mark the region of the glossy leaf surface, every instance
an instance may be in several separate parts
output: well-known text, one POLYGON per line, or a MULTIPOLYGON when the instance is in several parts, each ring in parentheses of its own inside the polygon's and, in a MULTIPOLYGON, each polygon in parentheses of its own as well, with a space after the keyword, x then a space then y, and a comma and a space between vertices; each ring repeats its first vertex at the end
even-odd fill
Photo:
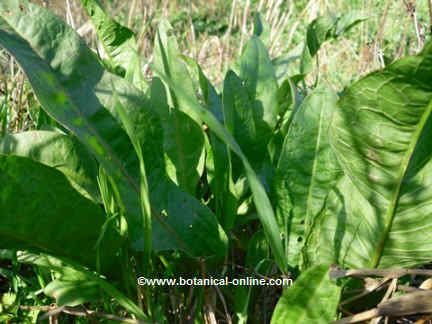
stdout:
POLYGON ((310 323, 317 323, 328 324, 335 320, 337 308, 340 296, 341 288, 336 285, 336 282, 329 278, 329 266, 317 265, 307 270, 297 279, 292 287, 287 287, 284 291, 274 311, 271 322, 272 324, 287 323, 285 324, 310 323))
POLYGON ((100 197, 96 180, 97 174, 97 163, 85 147, 72 137, 58 132, 50 131, 30 131, 21 133, 8 135, 0 138, 0 154, 9 154, 27 157, 33 160, 54 168, 62 172, 71 182, 74 187, 84 195, 98 202, 100 201, 100 197))
POLYGON ((286 236, 286 249, 289 262, 293 266, 298 264, 301 249, 305 241, 306 236, 312 228, 317 214, 321 211, 328 193, 342 174, 342 172, 330 147, 328 135, 330 121, 332 114, 336 107, 337 95, 329 89, 320 88, 313 91, 303 102, 296 112, 286 135, 279 161, 275 173, 273 186, 275 202, 278 220, 281 230, 286 236))
POLYGON ((432 258, 431 220, 432 204, 432 147, 430 139, 432 132, 432 89, 430 82, 432 75, 432 44, 428 44, 418 56, 405 58, 380 71, 371 74, 346 89, 339 103, 339 107, 334 114, 330 130, 330 142, 346 175, 328 197, 325 207, 320 215, 317 230, 312 236, 306 255, 312 260, 331 262, 350 267, 383 267, 402 266, 406 267, 427 262, 432 258))
MULTIPOLYGON (((2 183, 0 199, 0 246, 4 248, 19 249, 26 249, 66 257, 79 263, 96 269, 97 256, 95 247, 101 228, 105 221, 105 216, 100 206, 85 198, 73 188, 64 174, 55 169, 33 161, 25 157, 0 155, 0 183, 2 183)), ((101 272, 108 274, 115 274, 118 261, 116 254, 121 244, 121 237, 112 227, 108 227, 101 242, 100 251, 101 272)))
POLYGON ((168 85, 176 90, 177 95, 182 97, 182 99, 188 104, 194 115, 196 115, 207 124, 210 129, 241 159, 253 196, 253 200, 255 204, 261 224, 263 225, 265 235, 268 240, 276 262, 283 273, 288 272, 288 267, 280 234, 275 217, 274 212, 267 194, 263 185, 239 145, 229 132, 218 120, 213 113, 205 109, 199 105, 194 97, 189 96, 183 88, 181 84, 177 84, 161 73, 161 76, 168 85))
MULTIPOLYGON (((164 146, 166 154, 167 166, 167 170, 170 177, 174 181, 184 190, 195 195, 197 185, 201 175, 202 169, 200 163, 204 153, 204 137, 202 129, 194 120, 199 121, 199 118, 194 115, 190 115, 190 107, 172 89, 154 86, 153 88, 152 103, 157 111, 160 113, 165 134, 164 139, 164 146)), ((167 21, 162 21, 159 26, 154 49, 155 65, 156 75, 158 70, 170 77, 176 82, 181 82, 191 97, 195 96, 192 80, 186 68, 181 59, 176 39, 170 35, 172 28, 167 21)))
POLYGON ((98 0, 81 0, 81 3, 95 27, 98 37, 102 44, 106 54, 114 70, 117 74, 123 74, 130 81, 140 82, 142 78, 140 74, 138 50, 138 46, 136 41, 135 34, 129 29, 119 24, 107 14, 101 4, 98 0))
POLYGON ((163 131, 158 114, 154 112, 142 93, 125 80, 105 71, 91 51, 75 33, 57 17, 48 11, 31 4, 12 0, 0 3, 1 12, 7 13, 0 21, 0 42, 17 60, 26 73, 41 104, 55 119, 71 130, 90 150, 114 180, 119 191, 127 220, 132 247, 138 250, 143 249, 143 237, 144 219, 141 214, 139 178, 139 162, 128 136, 122 127, 121 117, 116 109, 117 100, 122 104, 131 123, 133 131, 141 144, 149 183, 150 198, 153 209, 152 214, 154 218, 152 243, 155 250, 181 248, 193 255, 202 255, 225 254, 226 238, 215 217, 211 211, 194 198, 181 190, 165 178, 165 165, 163 159, 163 131), (195 244, 200 236, 200 244, 195 244), (117 95, 114 97, 113 86, 117 95))

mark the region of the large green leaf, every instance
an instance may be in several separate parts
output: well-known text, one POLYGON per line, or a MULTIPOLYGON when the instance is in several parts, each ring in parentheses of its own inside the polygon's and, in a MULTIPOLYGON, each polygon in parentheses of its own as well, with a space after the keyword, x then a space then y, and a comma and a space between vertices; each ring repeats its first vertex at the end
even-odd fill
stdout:
POLYGON ((142 82, 142 72, 140 69, 140 62, 138 52, 138 45, 134 33, 129 29, 119 24, 107 14, 98 0, 81 0, 81 3, 95 27, 96 32, 102 44, 111 66, 116 73, 121 74, 125 74, 125 78, 136 83, 142 82))
POLYGON ((71 29, 55 15, 44 9, 25 2, 11 1, 0 2, 0 9, 3 14, 0 20, 0 44, 14 56, 25 72, 43 108, 55 119, 74 133, 90 150, 116 181, 125 208, 128 221, 130 238, 134 244, 141 236, 142 221, 137 193, 136 174, 129 174, 138 167, 132 146, 126 134, 112 115, 104 106, 112 107, 110 95, 113 80, 122 96, 138 95, 126 82, 104 71, 94 55, 71 29))
POLYGON ((184 102, 188 104, 194 115, 206 123, 211 131, 212 130, 241 160, 252 192, 255 205, 266 236, 271 247, 276 262, 282 272, 286 273, 288 270, 288 266, 284 251, 280 234, 272 207, 269 199, 263 185, 239 145, 226 128, 222 125, 211 111, 205 109, 198 104, 195 97, 189 96, 186 90, 184 90, 181 83, 177 84, 169 78, 159 71, 160 75, 171 88, 175 89, 177 95, 181 97, 184 102))
POLYGON ((430 42, 418 56, 404 58, 382 70, 371 74, 347 88, 339 102, 339 109, 334 113, 330 131, 330 142, 346 175, 328 197, 325 208, 321 213, 316 233, 312 235, 307 255, 312 260, 319 260, 352 267, 377 267, 410 266, 431 261, 432 257, 432 170, 432 147, 430 139, 432 132, 432 86, 430 82, 432 75, 432 45, 430 42))
MULTIPOLYGON (((237 196, 232 178, 231 154, 226 144, 222 141, 210 130, 208 130, 209 135, 206 139, 206 171, 207 177, 214 199, 214 203, 215 212, 224 229, 231 229, 234 224, 238 205, 237 196)), ((214 114, 218 121, 224 124, 224 117, 222 99, 214 87, 204 74, 200 66, 193 59, 183 56, 182 59, 189 68, 192 74, 197 80, 197 84, 196 88, 199 90, 206 108, 214 114)))
POLYGON ((163 145, 164 149, 167 172, 171 179, 187 192, 191 194, 195 194, 200 175, 198 172, 198 167, 203 151, 203 144, 204 140, 202 131, 198 125, 187 115, 182 111, 178 109, 172 109, 168 106, 166 90, 159 78, 154 78, 151 85, 151 103, 155 111, 159 112, 164 132, 164 141, 163 145))
POLYGON ((101 295, 102 291, 114 299, 128 311, 136 316, 140 319, 147 319, 147 317, 140 307, 139 307, 112 284, 100 276, 80 265, 60 257, 55 257, 41 253, 37 254, 20 251, 16 253, 16 261, 22 263, 36 265, 53 271, 56 279, 45 287, 44 293, 51 295, 57 299, 57 302, 70 305, 77 304, 84 301, 95 301, 94 299, 101 295), (79 288, 85 288, 80 291, 79 288))
POLYGON ((301 57, 301 72, 303 75, 312 71, 312 58, 316 56, 320 48, 327 40, 341 36, 359 23, 367 19, 367 17, 360 11, 352 11, 342 15, 335 16, 337 15, 330 14, 316 18, 311 22, 307 28, 306 40, 301 57))
MULTIPOLYGON (((194 122, 190 115, 190 108, 173 90, 168 88, 168 94, 164 93, 162 88, 159 85, 157 88, 153 87, 152 103, 160 114, 162 119, 165 133, 164 146, 166 154, 168 173, 173 180, 183 189, 191 194, 195 194, 197 185, 201 175, 203 166, 200 162, 204 153, 204 136, 201 127, 194 122)), ((176 40, 170 33, 172 28, 167 21, 163 20, 159 25, 158 31, 155 42, 154 53, 154 65, 156 69, 156 75, 159 70, 172 78, 176 82, 181 82, 184 86, 190 96, 195 96, 192 80, 185 66, 180 58, 180 54, 176 40)), ((195 116, 195 120, 199 121, 195 116)))
POLYGON ((117 108, 120 102, 131 124, 132 131, 142 146, 143 155, 146 160, 145 166, 149 184, 150 197, 154 219, 152 243, 155 250, 181 248, 193 255, 203 255, 224 254, 226 249, 226 237, 211 211, 194 198, 182 191, 166 178, 163 157, 163 131, 158 114, 154 112, 142 93, 125 80, 104 70, 92 52, 71 28, 50 12, 24 1, 8 0, 0 3, 0 12, 3 16, 0 20, 0 43, 14 56, 25 72, 39 100, 46 111, 76 135, 79 140, 85 144, 107 171, 115 183, 126 215, 131 243, 135 249, 143 250, 145 219, 141 212, 139 177, 140 173, 140 164, 134 148, 122 126, 122 118, 117 108), (196 244, 198 238, 201 238, 200 244, 196 244))
MULTIPOLYGON (((231 229, 234 225, 238 204, 237 195, 232 177, 231 155, 228 147, 214 132, 210 130, 209 140, 211 147, 208 153, 208 161, 213 158, 213 168, 209 167, 210 162, 207 165, 207 172, 210 177, 210 185, 214 194, 216 213, 225 229, 231 229), (214 174, 209 174, 213 170, 214 174)), ((198 64, 199 77, 201 88, 207 108, 214 114, 220 123, 224 124, 223 107, 222 100, 209 80, 206 78, 198 64)))
POLYGON ((330 148, 328 133, 331 116, 336 106, 337 96, 331 89, 318 88, 305 98, 302 104, 296 112, 287 133, 274 177, 273 187, 277 216, 281 231, 286 237, 286 250, 289 264, 293 266, 298 264, 300 251, 305 241, 305 237, 313 225, 316 216, 321 210, 329 191, 341 175, 341 171, 334 154, 330 148))
MULTIPOLYGON (((231 69, 227 74, 224 81, 223 98, 223 107, 224 121, 227 128, 239 144, 254 169, 258 171, 260 170, 265 160, 269 160, 267 149, 267 145, 272 135, 272 130, 269 124, 263 118, 263 108, 262 103, 257 101, 249 95, 248 90, 243 84, 243 82, 231 69)), ((236 181, 242 169, 241 160, 238 158, 233 159, 233 172, 236 181)))
MULTIPOLYGON (((0 181, 1 185, 0 204, 1 215, 0 220, 0 244, 1 248, 26 249, 66 257, 96 270, 97 258, 96 243, 106 218, 101 208, 81 195, 73 188, 64 174, 57 170, 24 157, 0 155, 0 181)), ((102 273, 114 275, 119 261, 117 255, 121 242, 121 236, 111 227, 107 227, 99 251, 99 259, 102 273)))
POLYGON ((83 146, 75 139, 71 136, 57 132, 51 131, 29 131, 17 134, 11 134, 0 138, 0 154, 11 154, 30 158, 30 159, 55 168, 65 174, 72 184, 80 193, 97 202, 101 202, 96 178, 98 170, 97 164, 95 160, 83 146))
MULTIPOLYGON (((224 121, 226 127, 239 144, 252 167, 258 174, 268 192, 272 175, 271 158, 269 153, 268 146, 280 115, 278 97, 278 85, 273 66, 262 40, 256 36, 252 36, 248 42, 241 56, 233 66, 233 71, 229 70, 225 77, 223 89, 223 103, 224 121)), ((232 167, 232 176, 237 185, 244 175, 241 159, 233 155, 231 159, 232 167)))
POLYGON ((257 12, 254 17, 254 27, 253 34, 261 39, 266 48, 269 48, 271 44, 271 27, 262 15, 258 12, 257 12))
POLYGON ((256 36, 252 36, 248 42, 244 51, 235 66, 237 72, 248 92, 249 97, 252 101, 254 106, 249 108, 255 110, 260 113, 261 117, 271 129, 276 125, 279 108, 277 98, 277 94, 278 86, 274 68, 266 48, 261 39, 256 36))
POLYGON ((340 297, 341 289, 335 282, 329 278, 329 266, 317 265, 307 270, 297 279, 292 287, 287 287, 275 308, 272 318, 271 323, 276 324, 284 323, 289 324, 306 323, 327 324, 335 320, 338 302, 340 297))

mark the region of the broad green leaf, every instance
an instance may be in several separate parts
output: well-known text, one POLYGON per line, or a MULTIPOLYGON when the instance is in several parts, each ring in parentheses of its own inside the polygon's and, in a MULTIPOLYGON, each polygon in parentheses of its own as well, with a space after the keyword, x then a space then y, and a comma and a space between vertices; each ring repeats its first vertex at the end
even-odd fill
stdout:
POLYGON ((278 98, 281 114, 278 124, 268 145, 268 150, 272 165, 276 166, 279 160, 284 140, 294 117, 303 100, 303 96, 299 92, 297 88, 290 78, 287 78, 280 86, 278 90, 278 98))
MULTIPOLYGON (((165 136, 164 141, 164 147, 166 152, 168 173, 173 180, 184 190, 195 195, 197 185, 201 175, 199 164, 204 152, 204 136, 200 124, 195 123, 194 120, 200 121, 196 116, 191 116, 189 106, 180 98, 176 94, 172 89, 168 89, 168 94, 162 93, 163 89, 159 87, 157 91, 152 97, 152 103, 160 114, 163 122, 165 136)), ((156 69, 156 76, 158 69, 177 82, 181 82, 187 90, 189 95, 195 96, 192 80, 181 58, 177 43, 174 37, 170 35, 172 29, 167 21, 162 21, 159 25, 158 32, 156 36, 154 51, 154 65, 156 69)), ((156 92, 156 88, 152 91, 156 92)))
POLYGON ((301 248, 305 241, 305 237, 313 225, 316 215, 321 211, 329 191, 336 183, 342 172, 330 147, 328 133, 331 116, 336 107, 337 95, 329 89, 318 88, 309 95, 305 99, 294 116, 285 138, 282 150, 273 180, 274 200, 276 208, 276 213, 279 225, 286 238, 285 242, 288 261, 291 266, 298 265, 301 248))
POLYGON ((341 289, 334 281, 329 278, 329 266, 317 265, 307 270, 301 274, 292 287, 286 287, 275 309, 272 317, 271 324, 277 324, 284 323, 289 324, 308 323, 325 324, 332 323, 336 318, 336 313, 341 291, 341 289))
POLYGON ((45 294, 56 299, 56 304, 59 306, 77 306, 89 302, 97 300, 101 298, 101 290, 96 282, 89 281, 87 277, 83 276, 81 278, 76 276, 72 277, 60 278, 49 283, 44 289, 45 294))
POLYGON ((286 273, 288 268, 278 226, 274 214, 271 204, 263 185, 257 176, 247 158, 238 144, 229 132, 210 111, 205 109, 196 103, 195 98, 188 95, 183 89, 181 84, 176 84, 159 70, 158 72, 170 88, 176 89, 176 94, 182 98, 199 118, 207 124, 210 130, 212 130, 242 161, 249 184, 253 194, 253 198, 259 217, 272 250, 276 262, 282 272, 286 273))
POLYGON ((25 72, 39 100, 46 111, 75 134, 80 141, 85 144, 112 178, 117 188, 128 224, 128 231, 132 247, 142 251, 144 244, 144 219, 141 213, 140 188, 139 184, 140 164, 131 141, 122 127, 122 119, 115 106, 120 102, 132 124, 133 131, 141 144, 146 163, 145 167, 151 195, 152 214, 154 218, 152 244, 155 250, 181 248, 192 255, 196 256, 224 254, 226 249, 226 237, 211 211, 194 198, 182 191, 165 177, 165 165, 163 159, 163 131, 158 114, 153 111, 149 102, 144 98, 142 93, 125 80, 104 70, 93 53, 77 35, 74 31, 56 16, 48 11, 23 1, 9 0, 0 3, 0 13, 6 13, 0 20, 0 43, 14 56, 25 72), (201 238, 200 244, 196 244, 198 238, 201 238))
POLYGON ((98 0, 81 0, 81 3, 95 27, 96 32, 100 40, 112 66, 117 74, 125 74, 125 78, 130 81, 135 83, 143 81, 138 52, 138 46, 133 31, 119 24, 107 14, 101 4, 98 0))
POLYGON ((258 11, 255 15, 254 20, 254 27, 253 34, 261 39, 261 40, 265 46, 265 47, 269 48, 271 44, 270 43, 270 32, 271 28, 267 22, 258 11))
POLYGON ((429 142, 432 131, 432 88, 430 81, 432 74, 432 46, 430 42, 419 55, 405 58, 380 71, 368 75, 345 90, 334 113, 330 131, 330 142, 346 175, 328 197, 325 207, 321 214, 316 233, 312 236, 307 255, 312 262, 331 262, 350 267, 408 267, 427 262, 432 259, 432 220, 430 216, 432 209, 432 147, 429 142))
POLYGON ((152 241, 152 219, 147 177, 146 173, 144 160, 141 140, 135 132, 134 126, 125 109, 118 99, 118 95, 113 85, 115 101, 116 99, 116 110, 117 110, 128 135, 131 140, 138 158, 140 166, 140 176, 139 180, 140 184, 140 199, 141 211, 143 219, 143 236, 144 240, 143 247, 143 253, 145 265, 148 269, 151 263, 152 241))
MULTIPOLYGON (((217 215, 225 229, 230 230, 234 225, 237 213, 238 201, 237 194, 232 177, 232 171, 231 154, 227 145, 217 137, 215 133, 210 130, 210 138, 211 152, 207 153, 213 158, 214 173, 210 183, 216 204, 215 208, 217 215)), ((207 79, 208 85, 208 92, 205 96, 205 101, 209 110, 217 117, 223 110, 221 98, 217 94, 215 90, 207 79)), ((210 168, 209 167, 207 172, 209 172, 210 168)), ((222 122, 223 119, 218 121, 222 122)))
POLYGON ((307 28, 306 39, 303 51, 301 56, 300 67, 300 72, 304 75, 312 71, 313 67, 312 59, 317 53, 322 44, 328 39, 329 39, 331 34, 331 30, 336 24, 337 18, 331 15, 327 15, 325 16, 321 16, 312 21, 307 28))
MULTIPOLYGON (((234 226, 238 204, 237 195, 232 178, 231 154, 226 144, 217 137, 215 133, 209 130, 209 139, 207 147, 206 166, 207 177, 215 200, 215 212, 224 229, 229 230, 234 226)), ((200 91, 207 109, 212 112, 219 122, 224 123, 224 117, 223 106, 221 97, 213 86, 204 74, 200 66, 193 59, 187 59, 189 66, 197 72, 200 91)))
MULTIPOLYGON (((269 159, 268 157, 267 146, 272 134, 272 129, 263 118, 263 110, 262 105, 249 96, 247 88, 244 86, 242 81, 231 69, 227 74, 224 81, 223 98, 223 108, 224 120, 226 127, 239 144, 254 169, 260 172, 264 161, 269 159)), ((236 157, 232 160, 233 166, 234 179, 237 180, 242 170, 242 165, 241 160, 236 157)))
POLYGON ((65 260, 59 257, 54 257, 43 254, 37 254, 25 252, 17 252, 17 261, 21 263, 32 264, 49 269, 55 272, 57 279, 53 282, 45 287, 45 292, 53 295, 57 295, 60 301, 73 304, 79 301, 79 299, 84 300, 91 297, 92 294, 95 297, 102 291, 114 299, 129 312, 138 318, 144 320, 148 318, 140 308, 113 285, 105 279, 83 267, 77 264, 65 260), (84 286, 87 290, 79 297, 80 292, 74 286, 68 285, 77 280, 76 284, 84 284, 85 280, 88 284, 84 286))
POLYGON ((263 231, 257 231, 250 239, 247 249, 246 256, 246 265, 249 267, 254 268, 264 259, 268 259, 269 255, 269 246, 263 231))
MULTIPOLYGON (((195 94, 193 82, 189 74, 187 69, 182 60, 176 39, 173 35, 172 27, 167 20, 163 20, 159 23, 154 46, 154 63, 153 63, 155 75, 164 74, 171 78, 174 82, 182 84, 184 90, 195 101, 197 100, 195 94)), ((185 112, 195 121, 201 123, 201 121, 198 115, 194 113, 193 109, 183 100, 182 96, 178 96, 175 90, 168 88, 169 97, 168 100, 169 106, 175 109, 179 109, 185 112)))
POLYGON ((104 71, 94 55, 71 29, 55 15, 44 9, 22 1, 11 0, 0 3, 0 12, 9 13, 0 17, 0 44, 14 56, 25 72, 43 108, 55 119, 74 133, 88 148, 111 175, 116 182, 125 208, 128 222, 130 239, 134 245, 141 237, 142 222, 137 191, 137 162, 133 152, 133 148, 126 134, 112 115, 106 108, 113 108, 111 87, 114 79, 118 92, 125 96, 136 96, 140 94, 125 81, 104 71), (54 27, 58 30, 53 34, 54 27), (42 28, 38 22, 43 22, 42 28))
MULTIPOLYGON (((271 176, 270 157, 267 147, 277 123, 279 111, 279 107, 277 95, 278 87, 274 69, 264 44, 258 37, 252 36, 241 56, 234 66, 235 72, 229 70, 224 81, 223 101, 225 125, 239 144, 254 170, 258 173, 268 191, 271 176)), ((237 182, 242 173, 241 160, 232 156, 233 179, 237 182)))
POLYGON ((178 184, 180 188, 191 194, 195 194, 200 175, 198 172, 198 167, 203 150, 203 143, 204 139, 201 128, 187 115, 179 109, 172 109, 168 106, 165 88, 160 79, 154 78, 151 85, 151 103, 155 111, 159 112, 161 121, 164 131, 164 148, 167 172, 171 179, 178 184))
MULTIPOLYGON (((100 207, 81 195, 73 188, 64 174, 57 170, 24 157, 0 155, 0 182, 2 186, 0 190, 0 210, 2 211, 0 219, 0 244, 1 248, 26 249, 66 257, 96 270, 97 257, 95 245, 101 228, 105 221, 105 215, 100 207)), ((101 243, 100 256, 101 272, 115 276, 115 270, 119 261, 116 255, 121 243, 121 238, 113 227, 108 227, 101 243)))
POLYGON ((267 124, 270 129, 273 129, 277 122, 277 116, 279 112, 279 108, 277 98, 277 94, 278 86, 275 71, 266 48, 260 38, 253 35, 246 45, 246 48, 237 62, 238 74, 243 84, 247 90, 249 99, 254 105, 248 109, 253 109, 261 115, 261 119, 267 124))
POLYGON ((312 60, 316 55, 324 42, 330 39, 339 37, 361 22, 367 19, 367 17, 359 11, 354 11, 338 16, 331 14, 325 16, 321 16, 312 21, 307 28, 306 40, 301 57, 301 74, 304 75, 312 71, 312 60))
POLYGON ((17 134, 11 134, 0 138, 0 154, 11 154, 26 157, 61 171, 71 182, 75 189, 87 197, 97 202, 101 202, 96 179, 97 177, 97 166, 96 162, 86 149, 77 140, 70 136, 58 132, 50 131, 29 131, 17 134))
POLYGON ((368 19, 369 17, 363 12, 359 10, 354 10, 342 15, 338 18, 335 28, 332 32, 335 38, 340 36, 349 31, 358 24, 368 19))

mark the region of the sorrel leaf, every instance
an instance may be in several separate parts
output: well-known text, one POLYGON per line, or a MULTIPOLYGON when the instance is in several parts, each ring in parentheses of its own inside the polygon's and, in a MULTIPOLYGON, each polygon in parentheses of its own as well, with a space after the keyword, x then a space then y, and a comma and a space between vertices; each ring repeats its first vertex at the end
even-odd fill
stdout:
POLYGON ((432 74, 432 46, 430 42, 419 55, 402 59, 380 71, 372 73, 346 89, 339 102, 339 108, 334 113, 330 131, 330 142, 344 171, 345 176, 331 193, 319 218, 315 233, 311 238, 306 255, 312 260, 335 263, 349 267, 383 267, 402 266, 407 267, 426 262, 432 259, 432 241, 429 228, 432 228, 432 220, 430 216, 432 209, 432 147, 429 142, 432 131, 432 88, 430 81, 432 74))
POLYGON ((9 0, 0 4, 4 17, 0 19, 0 44, 13 54, 27 75, 39 100, 46 111, 76 135, 79 140, 85 144, 113 179, 120 194, 121 202, 125 209, 131 243, 135 249, 142 250, 144 240, 143 236, 144 220, 141 214, 139 179, 139 162, 129 138, 123 129, 112 86, 114 86, 118 97, 133 125, 135 135, 139 138, 146 161, 146 166, 154 218, 152 244, 156 250, 180 248, 195 256, 224 254, 226 249, 226 237, 211 211, 194 198, 182 191, 171 182, 166 180, 164 161, 160 159, 163 151, 163 132, 158 114, 154 112, 142 93, 125 80, 105 71, 91 51, 79 37, 59 18, 48 11, 31 4, 21 1, 9 0), (200 237, 200 244, 195 244, 200 237), (21 38, 18 33, 27 39, 21 38))
POLYGON ((338 16, 329 14, 324 16, 320 16, 312 21, 307 28, 306 39, 303 51, 301 57, 301 74, 304 75, 312 71, 312 60, 317 54, 320 48, 327 40, 341 36, 344 33, 348 31, 359 23, 367 19, 367 17, 360 11, 354 11, 338 16))
MULTIPOLYGON (((255 101, 255 99, 249 95, 248 90, 243 84, 243 81, 232 71, 228 71, 224 81, 223 98, 223 106, 224 120, 226 127, 239 144, 254 169, 259 171, 263 164, 264 160, 268 159, 267 145, 271 137, 272 133, 271 127, 263 118, 263 109, 262 102, 255 101)), ((240 160, 236 157, 233 161, 233 170, 235 182, 242 172, 242 165, 240 160)))
POLYGON ((27 157, 33 160, 54 168, 62 172, 66 176, 77 191, 96 202, 100 202, 97 180, 98 167, 96 161, 83 145, 71 136, 59 132, 49 131, 30 131, 16 134, 10 134, 0 138, 0 154, 9 154, 27 157))
POLYGON ((273 324, 285 323, 289 324, 306 323, 317 323, 327 324, 335 320, 338 302, 340 297, 341 289, 335 282, 329 278, 329 266, 317 265, 307 270, 297 279, 292 287, 285 288, 282 296, 278 302, 274 311, 271 322, 273 324))
POLYGON ((242 80, 248 92, 250 100, 254 102, 254 109, 261 113, 262 118, 271 129, 276 125, 277 120, 278 108, 277 94, 278 86, 274 68, 270 58, 268 52, 261 39, 253 35, 247 43, 244 51, 236 64, 239 76, 242 80))
MULTIPOLYGON (((76 262, 96 269, 97 260, 96 245, 100 230, 105 221, 105 216, 100 206, 82 196, 73 188, 64 174, 59 171, 24 157, 0 155, 0 181, 2 185, 0 199, 0 244, 1 248, 22 249, 27 249, 38 252, 43 252, 68 258, 76 262)), ((116 269, 120 261, 116 255, 121 243, 121 237, 113 227, 108 227, 101 242, 100 255, 101 273, 117 276, 116 269)))
MULTIPOLYGON (((167 93, 161 93, 164 88, 160 88, 157 94, 152 94, 152 103, 157 111, 160 113, 165 134, 164 139, 164 146, 166 154, 168 173, 173 180, 184 190, 195 195, 197 185, 201 175, 202 167, 200 165, 204 152, 204 137, 203 132, 199 124, 195 123, 190 113, 190 108, 181 98, 177 96, 174 90, 167 88, 167 93)), ((195 95, 192 81, 186 68, 181 59, 176 39, 170 34, 172 28, 167 21, 162 21, 159 25, 158 32, 156 36, 154 51, 154 65, 156 69, 156 76, 158 69, 177 82, 181 82, 187 90, 189 95, 193 96, 195 95)))
POLYGON ((139 82, 142 78, 140 74, 138 48, 135 35, 131 30, 119 24, 107 14, 98 0, 81 0, 81 3, 86 11, 94 26, 97 34, 102 44, 114 71, 118 74, 123 74, 127 80, 132 81, 139 82))
POLYGON ((340 177, 342 172, 330 147, 328 136, 329 126, 332 114, 336 107, 337 95, 329 89, 319 88, 307 96, 295 114, 288 130, 277 167, 275 173, 273 186, 277 218, 282 232, 286 237, 285 245, 289 263, 294 266, 298 264, 301 249, 305 241, 305 237, 313 225, 316 216, 321 210, 329 191, 340 177))
POLYGON ((213 131, 242 161, 249 184, 251 188, 255 205, 266 236, 271 247, 276 262, 282 272, 286 273, 288 270, 288 266, 284 251, 280 234, 273 210, 269 199, 263 185, 246 157, 238 144, 229 132, 210 111, 206 110, 197 103, 195 98, 188 95, 187 91, 183 90, 182 85, 174 83, 170 78, 166 76, 160 71, 157 71, 167 84, 176 91, 177 96, 181 96, 185 103, 187 103, 194 114, 208 125, 209 129, 213 131))
MULTIPOLYGON (((37 254, 19 251, 16 256, 17 261, 21 263, 31 264, 46 268, 56 273, 59 281, 70 281, 72 280, 87 281, 89 289, 87 297, 90 297, 91 292, 90 290, 95 290, 97 285, 99 289, 99 292, 103 291, 108 295, 114 298, 122 306, 131 313, 135 315, 140 319, 146 320, 147 318, 142 309, 135 304, 131 299, 126 296, 112 284, 108 281, 103 279, 98 275, 80 265, 60 257, 55 257, 44 254, 37 254)), ((59 293, 58 296, 63 298, 74 297, 75 291, 59 291, 55 288, 63 289, 61 282, 59 286, 57 281, 51 287, 47 286, 45 288, 47 293, 59 293), (71 295, 67 296, 69 292, 71 295)), ((85 297, 87 296, 77 296, 80 297, 85 297)))

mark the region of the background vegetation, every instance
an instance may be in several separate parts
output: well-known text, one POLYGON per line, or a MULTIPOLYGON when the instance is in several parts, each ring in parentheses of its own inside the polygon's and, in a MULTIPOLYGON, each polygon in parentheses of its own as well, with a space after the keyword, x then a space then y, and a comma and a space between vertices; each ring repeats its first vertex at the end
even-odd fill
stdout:
MULTIPOLYGON (((367 19, 341 38, 324 44, 320 50, 320 65, 308 78, 311 85, 317 74, 334 90, 341 91, 346 85, 362 76, 402 57, 419 52, 430 36, 430 13, 428 1, 412 1, 408 0, 392 1, 353 0, 281 1, 276 0, 214 1, 184 1, 176 0, 146 1, 102 1, 112 17, 137 33, 140 53, 148 60, 144 63, 143 72, 150 77, 149 65, 152 61, 153 43, 158 22, 165 18, 171 23, 182 54, 195 58, 211 82, 219 89, 225 73, 242 50, 253 29, 253 16, 255 12, 260 11, 271 27, 269 52, 272 58, 291 58, 300 55, 308 25, 317 17, 332 14, 360 11, 367 19)), ((8 124, 8 131, 15 132, 34 127, 38 105, 22 73, 13 60, 3 50, 0 60, 3 101, 2 117, 3 124, 8 124)), ((98 50, 96 33, 79 1, 70 0, 66 1, 58 0, 50 1, 34 0, 39 4, 51 9, 66 20, 88 43, 93 49, 98 50)), ((296 74, 299 64, 291 64, 285 72, 296 74)))

